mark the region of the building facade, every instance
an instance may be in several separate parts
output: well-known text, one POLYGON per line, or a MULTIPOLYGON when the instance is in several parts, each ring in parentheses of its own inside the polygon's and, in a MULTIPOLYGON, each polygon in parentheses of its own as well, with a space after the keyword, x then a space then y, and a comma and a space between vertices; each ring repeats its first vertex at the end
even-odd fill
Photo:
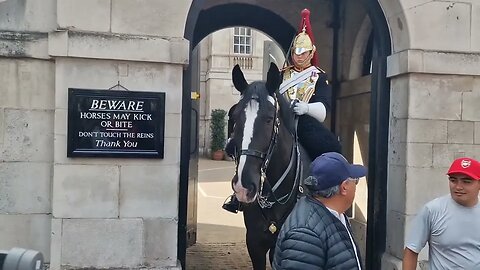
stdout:
MULTIPOLYGON (((379 260, 379 269, 400 269, 405 235, 409 222, 424 203, 448 191, 445 173, 451 161, 462 155, 480 159, 480 70, 480 3, 476 0, 448 1, 412 0, 280 1, 276 0, 248 1, 212 0, 161 1, 139 0, 43 0, 2 0, 0 7, 0 249, 20 246, 41 251, 50 263, 50 269, 121 268, 181 269, 184 249, 187 183, 194 174, 187 169, 196 159, 190 155, 191 109, 192 61, 211 66, 210 72, 200 73, 205 91, 222 87, 219 97, 205 102, 204 113, 206 120, 210 109, 224 105, 223 96, 232 92, 229 73, 218 69, 235 63, 211 56, 210 60, 193 57, 193 49, 204 37, 226 27, 241 26, 255 28, 267 34, 285 51, 298 25, 299 13, 304 8, 310 8, 321 67, 330 75, 335 91, 336 108, 331 117, 332 127, 346 145, 345 154, 350 159, 363 162, 372 171, 364 188, 369 198, 360 198, 353 212, 359 237, 367 247, 367 261, 379 260), (120 158, 67 158, 68 88, 109 89, 119 83, 130 91, 165 92, 164 159, 120 158), (384 43, 378 41, 383 33, 388 33, 384 43), (380 53, 388 48, 388 57, 380 53), (215 82, 209 80, 216 77, 222 78, 215 82)), ((259 73, 252 74, 249 80, 261 79, 259 73)), ((217 41, 211 46, 227 46, 225 42, 217 41)), ((255 57, 251 68, 257 70, 255 57)), ((428 259, 422 252, 421 260, 428 259)))
POLYGON ((277 44, 264 34, 248 27, 236 27, 219 30, 206 37, 195 49, 198 59, 192 59, 191 63, 199 66, 199 89, 200 96, 199 137, 199 151, 201 155, 209 156, 210 134, 209 125, 211 111, 215 109, 222 109, 228 112, 231 107, 238 102, 240 98, 240 94, 233 86, 231 73, 232 67, 238 64, 241 67, 248 81, 263 80, 268 68, 267 64, 271 61, 277 62, 277 65, 282 66, 284 61, 284 54, 277 44))

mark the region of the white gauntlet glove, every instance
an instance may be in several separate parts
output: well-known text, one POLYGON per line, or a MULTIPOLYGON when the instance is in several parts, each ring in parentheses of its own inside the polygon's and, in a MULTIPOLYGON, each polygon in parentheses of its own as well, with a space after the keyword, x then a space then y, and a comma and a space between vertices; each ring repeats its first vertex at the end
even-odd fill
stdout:
POLYGON ((307 103, 303 101, 297 101, 299 102, 294 102, 293 108, 293 112, 297 115, 302 115, 307 114, 313 117, 322 123, 325 120, 326 116, 326 109, 323 103, 319 102, 311 103, 307 103))
POLYGON ((294 102, 293 112, 297 115, 302 115, 308 113, 309 109, 309 107, 307 103, 303 101, 299 101, 295 103, 294 102))

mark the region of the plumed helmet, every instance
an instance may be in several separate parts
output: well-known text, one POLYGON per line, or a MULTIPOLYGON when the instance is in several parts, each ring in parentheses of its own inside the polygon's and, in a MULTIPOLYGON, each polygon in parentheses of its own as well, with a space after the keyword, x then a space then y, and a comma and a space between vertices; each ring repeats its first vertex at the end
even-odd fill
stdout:
POLYGON ((311 60, 311 65, 317 66, 317 60, 316 49, 314 45, 314 40, 311 26, 310 21, 310 12, 308 9, 304 9, 301 13, 302 17, 299 28, 299 32, 296 36, 293 42, 292 48, 292 52, 298 55, 303 53, 307 51, 313 51, 313 56, 311 60))
POLYGON ((294 42, 294 53, 298 55, 301 54, 306 51, 309 51, 313 50, 314 45, 308 35, 303 31, 297 35, 294 42))

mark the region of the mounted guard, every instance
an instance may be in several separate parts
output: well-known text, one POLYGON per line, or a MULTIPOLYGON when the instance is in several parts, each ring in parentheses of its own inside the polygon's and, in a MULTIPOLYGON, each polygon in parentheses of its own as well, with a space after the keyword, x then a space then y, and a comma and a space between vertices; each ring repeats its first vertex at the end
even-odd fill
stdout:
POLYGON ((302 16, 298 35, 294 38, 288 59, 286 65, 282 70, 283 83, 280 86, 279 92, 291 101, 293 112, 300 117, 297 130, 300 143, 306 150, 311 160, 326 152, 341 152, 341 147, 336 136, 322 125, 331 107, 332 91, 327 74, 317 66, 317 54, 310 22, 310 12, 307 8, 301 12, 302 16))
MULTIPOLYGON (((299 116, 298 121, 297 133, 300 144, 304 147, 311 161, 325 152, 341 152, 341 147, 337 137, 322 124, 331 108, 332 89, 329 83, 327 74, 321 69, 317 67, 317 54, 310 22, 310 12, 307 8, 301 12, 302 18, 299 27, 299 31, 293 40, 284 68, 281 71, 282 82, 279 89, 279 93, 285 97, 291 104, 292 109, 295 114, 299 116)), ((241 206, 235 195, 231 195, 226 200, 222 208, 230 212, 235 213, 241 210, 241 206)), ((228 155, 234 156, 232 144, 227 144, 226 151, 228 155)))

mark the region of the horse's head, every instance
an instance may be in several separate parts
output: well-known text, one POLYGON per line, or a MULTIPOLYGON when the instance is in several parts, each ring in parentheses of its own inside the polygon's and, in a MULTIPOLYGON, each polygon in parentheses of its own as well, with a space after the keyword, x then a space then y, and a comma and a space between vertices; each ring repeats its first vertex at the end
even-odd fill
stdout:
POLYGON ((280 74, 277 66, 272 63, 268 72, 266 82, 259 81, 248 84, 239 66, 235 66, 232 72, 232 77, 235 88, 241 93, 241 98, 233 114, 235 125, 231 143, 233 143, 235 148, 237 164, 236 170, 236 174, 232 181, 233 188, 239 201, 249 203, 255 200, 261 185, 262 169, 265 169, 265 163, 271 153, 273 146, 273 138, 277 131, 278 127, 278 119, 275 92, 278 88, 280 81, 280 74))

